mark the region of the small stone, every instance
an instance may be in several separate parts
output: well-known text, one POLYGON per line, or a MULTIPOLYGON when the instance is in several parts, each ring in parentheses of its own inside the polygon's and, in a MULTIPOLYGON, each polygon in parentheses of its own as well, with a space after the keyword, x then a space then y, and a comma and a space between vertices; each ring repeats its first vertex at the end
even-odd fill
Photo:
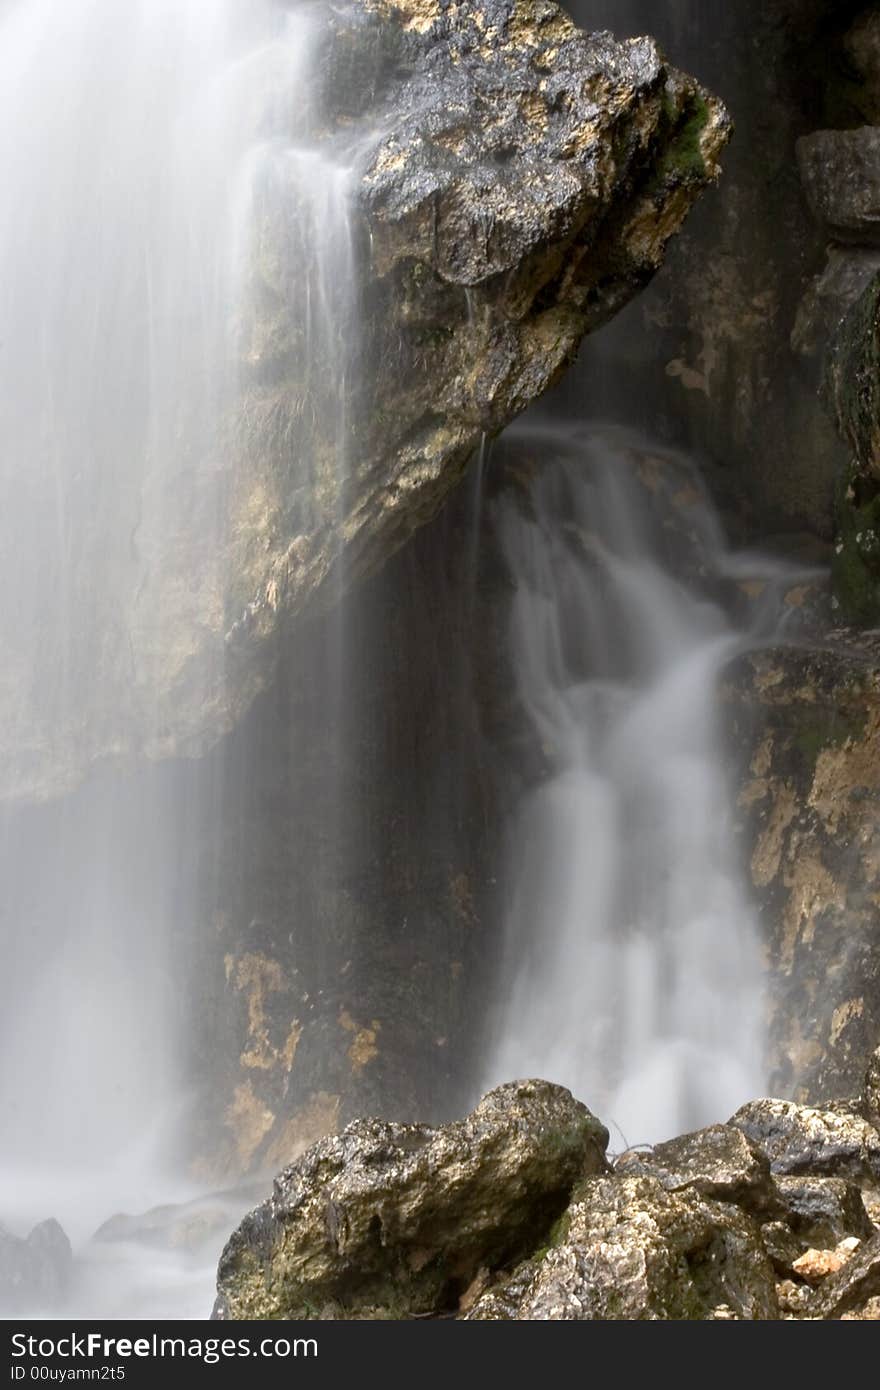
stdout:
POLYGON ((808 1283, 815 1284, 840 1270, 861 1243, 857 1238, 849 1237, 833 1250, 809 1249, 793 1263, 793 1269, 796 1275, 808 1283))
POLYGON ((812 1292, 805 1285, 796 1283, 790 1279, 786 1279, 777 1284, 777 1295, 781 1311, 785 1314, 797 1316, 808 1315, 809 1301, 812 1292))
POLYGON ((862 1313, 870 1300, 880 1297, 880 1233, 860 1246, 835 1274, 830 1275, 816 1295, 815 1315, 825 1319, 839 1319, 846 1313, 862 1313))

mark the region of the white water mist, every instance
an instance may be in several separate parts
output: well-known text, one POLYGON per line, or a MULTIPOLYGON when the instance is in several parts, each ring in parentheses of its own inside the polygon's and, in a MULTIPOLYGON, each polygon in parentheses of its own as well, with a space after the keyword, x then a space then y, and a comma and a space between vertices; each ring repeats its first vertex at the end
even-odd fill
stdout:
MULTIPOLYGON (((188 1102, 185 1057, 193 1030, 184 975, 189 935, 204 926, 196 912, 217 857, 209 851, 223 789, 206 779, 197 803, 184 800, 173 770, 96 768, 79 789, 71 747, 88 747, 89 729, 100 729, 100 751, 127 748, 129 720, 147 751, 163 752, 164 729, 155 696, 157 673, 171 665, 209 703, 225 677, 222 642, 208 661, 192 662, 187 626, 226 602, 220 559, 228 520, 230 417, 243 374, 259 372, 261 346, 250 334, 254 259, 265 253, 264 231, 272 223, 280 293, 286 296, 308 402, 303 419, 346 394, 353 310, 349 163, 313 143, 312 64, 318 6, 254 0, 17 0, 0 15, 0 318, 0 504, 0 620, 5 677, 32 693, 11 779, 27 787, 28 759, 71 769, 68 796, 56 805, 0 808, 4 968, 0 986, 0 1220, 20 1234, 48 1214, 59 1218, 77 1244, 118 1207, 135 1210, 189 1193, 187 1179, 169 1174, 188 1102), (186 580, 156 603, 167 553, 187 555, 186 580), (108 699, 107 673, 125 705, 108 699)), ((78 1294, 80 1311, 137 1314, 157 1307, 149 1271, 115 1270, 113 1251, 93 1250, 78 1294)), ((339 484, 345 469, 344 411, 337 412, 339 484)), ((200 1271, 200 1303, 210 1299, 210 1273, 200 1271)), ((187 1311, 184 1269, 176 1278, 181 1312, 187 1311)))

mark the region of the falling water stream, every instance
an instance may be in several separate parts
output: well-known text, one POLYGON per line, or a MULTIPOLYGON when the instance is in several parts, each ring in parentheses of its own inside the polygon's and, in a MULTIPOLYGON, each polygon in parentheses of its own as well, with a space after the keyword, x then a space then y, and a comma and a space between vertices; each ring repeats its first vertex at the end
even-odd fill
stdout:
MULTIPOLYGON (((265 216, 290 226, 280 278, 302 328, 305 390, 334 421, 337 468, 346 471, 355 267, 348 213, 353 166, 308 141, 311 5, 250 0, 16 0, 0 13, 0 430, 0 626, 6 678, 27 688, 42 742, 19 750, 22 781, 32 758, 63 749, 90 725, 121 734, 125 720, 95 673, 121 672, 141 721, 161 741, 160 714, 151 707, 152 659, 169 639, 139 599, 171 537, 199 537, 190 584, 175 600, 224 594, 219 562, 228 519, 225 474, 196 499, 189 482, 221 450, 221 423, 238 386, 249 283, 247 264, 265 216)), ((745 644, 765 635, 777 589, 747 625, 735 626, 718 594, 761 567, 728 551, 694 466, 612 430, 536 431, 529 443, 539 463, 527 497, 501 496, 490 517, 514 586, 510 639, 522 715, 545 769, 525 793, 510 830, 504 880, 507 930, 485 1084, 528 1072, 566 1083, 635 1143, 718 1118, 761 1087, 760 965, 756 934, 731 836, 732 798, 722 768, 716 689, 721 668, 745 644)), ((180 959, 213 858, 192 853, 196 839, 210 843, 224 789, 205 778, 199 797, 187 800, 173 765, 157 765, 133 778, 109 761, 57 799, 0 811, 3 965, 0 981, 0 1222, 19 1234, 50 1213, 62 1222, 80 1255, 71 1316, 201 1317, 209 1310, 217 1252, 251 1193, 208 1198, 187 1177, 175 1141, 192 1100, 183 1066, 189 1019, 180 959), (192 1256, 145 1237, 102 1244, 88 1239, 115 1212, 186 1200, 214 1232, 192 1256)), ((476 574, 488 449, 478 459, 469 572, 476 574)), ((207 702, 223 679, 223 651, 199 675, 207 702)), ((345 610, 337 626, 336 686, 344 686, 345 610)))
POLYGON ((691 462, 613 429, 536 431, 530 446, 541 459, 526 504, 509 494, 496 505, 496 524, 513 583, 511 639, 521 705, 547 773, 525 797, 512 827, 506 877, 508 935, 504 990, 486 1082, 523 1074, 551 1075, 585 1098, 617 1129, 615 1144, 651 1142, 723 1119, 763 1085, 762 974, 757 931, 733 832, 734 796, 725 774, 718 701, 719 673, 739 650, 772 632, 782 606, 779 585, 793 581, 787 566, 729 551, 696 469, 691 462), (727 612, 738 582, 753 582, 764 598, 738 627, 727 612))
MULTIPOLYGON (((194 1196, 193 1185, 179 1176, 179 1136, 190 1101, 182 1064, 187 1045, 186 943, 212 856, 194 852, 218 821, 219 785, 187 800, 187 782, 166 765, 130 777, 107 763, 77 786, 78 770, 66 758, 98 729, 102 754, 126 745, 128 715, 146 749, 163 741, 162 717, 152 693, 163 661, 186 667, 188 616, 222 605, 225 577, 218 568, 228 519, 228 481, 222 466, 224 417, 259 345, 247 342, 249 267, 268 219, 288 228, 274 269, 299 324, 304 388, 318 409, 336 412, 337 468, 344 469, 345 398, 353 275, 347 209, 350 168, 312 144, 309 75, 315 6, 258 0, 14 0, 0 13, 0 321, 0 572, 3 673, 29 703, 9 773, 26 802, 0 809, 3 963, 0 981, 0 1221, 22 1236, 36 1220, 55 1215, 78 1248, 110 1214, 194 1196), (163 555, 189 554, 185 579, 157 605, 163 555), (57 765, 64 799, 47 803, 31 767, 57 765)), ((203 1316, 218 1249, 193 1262, 131 1249, 90 1245, 78 1274, 72 1312, 203 1316)), ((225 677, 223 647, 187 677, 194 706, 213 700, 225 677)), ((242 1199, 232 1199, 221 1226, 231 1230, 242 1199)))

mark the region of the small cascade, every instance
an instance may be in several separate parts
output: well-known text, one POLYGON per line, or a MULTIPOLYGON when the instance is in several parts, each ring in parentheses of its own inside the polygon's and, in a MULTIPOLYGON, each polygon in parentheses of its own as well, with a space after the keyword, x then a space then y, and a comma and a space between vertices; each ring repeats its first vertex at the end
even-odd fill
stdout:
MULTIPOLYGON (((724 1118, 762 1086, 762 973, 756 928, 733 832, 734 798, 725 776, 717 706, 718 673, 751 636, 733 625, 720 599, 736 577, 773 577, 774 562, 729 554, 697 472, 686 460, 631 439, 620 431, 577 429, 528 437, 537 463, 526 501, 504 494, 494 517, 514 585, 510 637, 522 711, 547 774, 523 798, 511 833, 507 870, 507 957, 487 1085, 513 1075, 552 1076, 583 1097, 619 1129, 618 1143, 652 1142, 724 1118)), ((770 582, 750 627, 764 635, 779 587, 770 582)))

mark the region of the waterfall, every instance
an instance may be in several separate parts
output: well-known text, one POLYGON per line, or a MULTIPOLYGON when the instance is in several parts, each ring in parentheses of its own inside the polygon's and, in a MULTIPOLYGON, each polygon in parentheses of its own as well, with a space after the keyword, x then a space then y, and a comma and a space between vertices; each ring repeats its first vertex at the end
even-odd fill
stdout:
MULTIPOLYGON (((690 462, 615 431, 572 427, 525 436, 536 466, 526 501, 506 492, 496 506, 495 525, 514 586, 509 635, 520 704, 530 740, 545 762, 545 773, 525 794, 511 830, 507 869, 507 947, 486 1085, 514 1075, 549 1075, 571 1088, 616 1128, 617 1146, 653 1141, 723 1119, 763 1086, 762 970, 757 931, 733 832, 735 797, 724 772, 717 693, 720 670, 750 638, 737 629, 719 600, 726 581, 773 578, 774 562, 729 554, 698 474, 690 462)), ((752 619, 752 637, 765 630, 775 586, 772 582, 752 619)))
MULTIPOLYGON (((407 67, 423 15, 352 62, 338 6, 319 0, 11 0, 0 7, 0 652, 0 867, 0 1224, 20 1235, 49 1215, 61 1221, 78 1254, 72 1316, 204 1316, 220 1248, 254 1191, 211 1193, 190 1172, 187 1140, 205 1108, 194 1076, 232 1077, 212 1116, 214 1137, 251 1078, 280 1077, 281 1103, 249 1090, 258 1137, 239 1159, 236 1175, 294 1145, 293 1057, 324 1049, 341 1066, 309 1099, 317 1129, 345 1110, 350 1076, 428 1075, 470 1084, 475 1066, 444 1025, 477 993, 453 940, 476 940, 484 897, 445 850, 469 838, 496 788, 471 790, 466 767, 481 703, 448 650, 478 619, 477 587, 487 532, 494 530, 513 593, 509 635, 522 759, 507 781, 521 788, 502 863, 479 866, 504 889, 504 958, 493 962, 491 922, 479 944, 495 995, 481 1064, 484 1086, 537 1073, 567 1085, 633 1144, 720 1119, 763 1086, 759 940, 733 833, 734 797, 725 775, 716 689, 723 665, 775 622, 773 567, 728 551, 695 463, 611 429, 525 427, 528 484, 493 491, 489 437, 474 464, 471 523, 443 556, 457 588, 426 560, 421 582, 431 601, 396 627, 384 608, 368 633, 355 603, 342 602, 303 639, 272 624, 237 705, 226 696, 253 654, 234 643, 267 605, 302 559, 304 604, 344 598, 343 551, 363 574, 386 557, 346 484, 373 469, 366 513, 382 492, 382 448, 356 456, 362 406, 379 434, 384 403, 371 400, 359 295, 371 311, 398 282, 393 218, 385 226, 393 268, 360 285, 355 189, 378 123, 411 120, 422 89, 407 67), (230 985, 222 1007, 247 1015, 247 1046, 199 1073, 195 976, 209 954, 230 985), (338 19, 343 55, 328 82, 371 84, 369 61, 392 66, 406 95, 402 114, 353 98, 325 121, 318 75, 324 38, 338 19), (185 1218, 214 1232, 192 1259, 135 1222, 115 1244, 90 1239, 106 1219, 161 1203, 190 1203, 185 1218), (416 1016, 433 990, 443 1004, 421 1060, 390 1046, 394 1009, 416 1016), (353 1017, 361 970, 388 974, 381 1007, 353 1017), (768 597, 741 622, 731 617, 738 582, 760 577, 768 597), (281 1046, 269 1034, 260 989, 290 1005, 281 1046), (297 663, 311 661, 309 697, 283 704, 297 663), (232 980, 242 957, 265 968, 252 994, 232 980), (390 926, 378 944, 352 928, 387 912, 390 926), (258 696, 277 701, 263 729, 258 696), (416 621, 429 638, 411 657, 416 621), (402 671, 423 664, 406 695, 402 671), (220 924, 227 895, 239 916, 220 924)), ((435 470, 461 465, 484 413, 458 424, 434 459, 417 436, 442 419, 429 387, 390 472, 388 549, 431 513, 435 470)), ((419 319, 401 312, 382 382, 425 335, 442 339, 464 401, 473 386, 465 336, 442 321, 455 294, 473 315, 481 295, 437 276, 419 319)), ((643 0, 571 5, 581 21, 642 28, 643 0)), ((434 196, 431 167, 404 190, 420 212, 434 196)), ((685 0, 669 0, 666 30, 695 32, 685 0)), ((455 161, 460 131, 442 130, 428 160, 455 161)), ((513 372, 500 348, 485 337, 486 371, 513 372)), ((403 236, 400 260, 432 279, 403 236)), ((420 134, 385 166, 431 143, 420 134)))
MULTIPOLYGON (((266 257, 289 310, 292 356, 298 356, 309 415, 334 411, 336 488, 346 469, 344 398, 352 348, 352 249, 347 208, 352 173, 344 159, 315 148, 310 74, 315 6, 263 0, 16 0, 0 16, 0 163, 5 191, 0 214, 0 423, 4 446, 0 469, 1 681, 26 692, 21 726, 3 731, 0 770, 22 796, 0 809, 4 967, 0 984, 0 1219, 18 1232, 53 1213, 78 1243, 118 1207, 135 1210, 190 1190, 178 1173, 192 1026, 187 963, 208 878, 217 872, 220 780, 195 780, 171 763, 130 770, 131 752, 163 755, 170 749, 156 688, 176 683, 197 715, 217 703, 224 680, 223 610, 231 603, 221 565, 234 487, 229 424, 242 383, 259 375, 265 348, 255 327, 253 263, 266 257), (217 640, 196 663, 189 632, 201 613, 217 614, 217 640), (50 786, 39 781, 46 766, 58 775, 50 786)), ((119 1307, 106 1286, 87 1310, 119 1307)), ((304 423, 290 450, 308 455, 304 423)))

